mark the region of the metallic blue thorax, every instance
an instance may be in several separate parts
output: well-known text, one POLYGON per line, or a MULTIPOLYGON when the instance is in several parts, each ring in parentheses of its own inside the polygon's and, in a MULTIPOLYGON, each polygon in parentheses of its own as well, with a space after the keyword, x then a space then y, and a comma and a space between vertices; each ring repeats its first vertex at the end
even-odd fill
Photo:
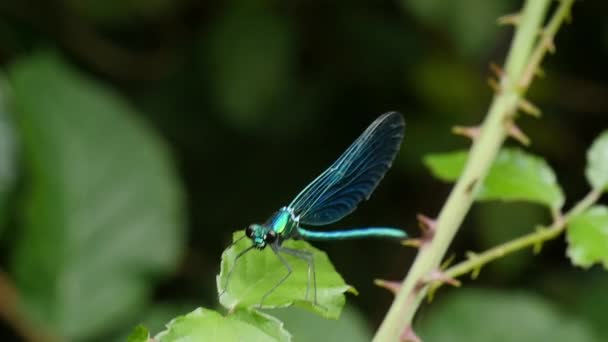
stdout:
POLYGON ((270 217, 265 225, 277 233, 282 239, 286 239, 292 237, 297 231, 298 223, 296 219, 294 218, 293 213, 288 207, 283 207, 280 209, 270 217))

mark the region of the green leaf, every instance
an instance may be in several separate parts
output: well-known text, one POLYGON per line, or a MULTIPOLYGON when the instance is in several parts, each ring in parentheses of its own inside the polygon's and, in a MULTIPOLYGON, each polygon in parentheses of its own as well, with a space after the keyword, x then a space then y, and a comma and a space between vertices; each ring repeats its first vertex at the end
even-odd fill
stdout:
MULTIPOLYGON (((286 307, 294 304, 317 313, 326 318, 338 318, 345 303, 345 292, 357 293, 352 287, 346 284, 342 278, 335 270, 325 253, 313 247, 304 241, 289 240, 284 243, 285 247, 309 251, 313 253, 315 264, 318 305, 313 305, 312 301, 314 293, 311 283, 308 300, 305 299, 308 280, 308 265, 305 261, 289 255, 282 254, 293 270, 291 276, 268 296, 263 303, 263 308, 271 308, 286 307)), ((236 307, 249 307, 258 306, 262 298, 287 272, 286 268, 269 247, 261 251, 254 249, 240 258, 235 266, 234 258, 241 252, 252 245, 248 239, 243 239, 223 252, 220 274, 215 278, 220 295, 225 288, 229 270, 235 267, 226 291, 220 297, 220 303, 225 307, 231 310, 236 307)), ((236 241, 245 234, 241 231, 233 234, 233 240, 236 241)))
POLYGON ((142 325, 138 325, 128 337, 126 342, 147 342, 150 336, 149 331, 146 327, 142 325))
POLYGON ((360 342, 367 342, 372 340, 372 333, 370 329, 369 324, 365 317, 351 306, 347 305, 338 320, 329 320, 292 307, 273 311, 273 315, 282 321, 287 329, 293 337, 295 341, 302 342, 337 341, 360 342))
POLYGON ((468 157, 468 151, 462 150, 460 151, 456 151, 445 153, 429 154, 425 156, 423 161, 426 166, 430 169, 434 176, 444 181, 451 182, 455 181, 461 174, 468 157))
POLYGON ((167 330, 158 334, 155 339, 160 342, 185 341, 223 341, 227 342, 248 341, 256 342, 269 341, 290 341, 291 337, 288 332, 284 330, 280 321, 273 317, 257 311, 252 311, 241 309, 237 309, 234 313, 223 316, 212 310, 202 308, 198 308, 189 314, 176 318, 167 325, 167 330))
POLYGON ((594 189, 601 189, 604 191, 608 191, 608 131, 604 131, 593 143, 587 154, 587 160, 586 177, 594 189))
MULTIPOLYGON (((564 196, 553 171, 547 163, 540 157, 525 152, 516 148, 508 148, 500 151, 477 195, 477 199, 482 201, 487 200, 522 201, 534 202, 545 205, 553 209, 560 209, 564 202, 564 196)), ((446 181, 455 181, 460 175, 466 162, 467 154, 466 150, 453 152, 427 155, 423 161, 436 177, 446 181)))
POLYGON ((604 268, 608 269, 608 207, 602 206, 595 206, 578 215, 571 218, 568 224, 567 236, 568 246, 567 253, 573 264, 582 267, 587 268, 596 263, 604 264, 604 268))
MULTIPOLYGON (((137 315, 136 319, 130 321, 146 327, 148 331, 154 332, 163 331, 167 323, 175 317, 179 316, 197 306, 196 304, 188 303, 160 302, 162 303, 155 303, 145 308, 137 315)), ((125 327, 128 323, 129 327, 125 331, 117 334, 111 338, 107 338, 104 340, 109 341, 124 342, 132 332, 132 323, 124 322, 125 327)))
POLYGON ((183 242, 183 214, 182 191, 166 147, 158 136, 138 118, 139 114, 119 96, 100 84, 83 76, 52 54, 38 54, 13 66, 11 72, 18 125, 22 134, 25 164, 29 177, 20 239, 15 247, 13 270, 26 309, 33 320, 51 328, 58 334, 69 340, 84 340, 136 315, 148 299, 153 284, 151 274, 156 278, 174 271, 183 242))
POLYGON ((463 289, 454 292, 443 301, 435 304, 429 313, 425 314, 416 331, 424 341, 443 342, 486 342, 491 341, 510 342, 533 341, 570 342, 588 342, 597 341, 589 324, 572 316, 560 311, 553 305, 540 296, 530 294, 474 289, 463 289))

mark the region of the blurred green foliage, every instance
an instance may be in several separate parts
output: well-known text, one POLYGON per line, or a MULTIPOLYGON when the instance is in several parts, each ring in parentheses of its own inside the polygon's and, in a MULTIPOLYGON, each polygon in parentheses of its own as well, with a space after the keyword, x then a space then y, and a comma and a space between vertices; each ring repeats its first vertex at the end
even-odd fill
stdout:
POLYGON ((587 342, 598 341, 597 337, 592 333, 588 323, 560 310, 542 297, 534 294, 492 290, 472 289, 464 289, 457 292, 441 303, 437 303, 427 315, 437 317, 421 322, 419 329, 422 339, 430 341, 463 341, 472 342, 499 341, 503 342, 530 341, 574 341, 587 342))
POLYGON ((9 73, 14 92, 13 105, 18 114, 17 120, 24 152, 23 157, 28 169, 28 187, 24 197, 23 217, 13 264, 15 281, 21 292, 23 303, 36 321, 51 326, 61 335, 80 340, 102 331, 109 324, 119 324, 140 311, 143 303, 147 302, 151 284, 150 274, 170 274, 175 268, 183 241, 182 233, 183 215, 181 187, 177 180, 165 147, 133 113, 132 109, 113 93, 75 73, 54 55, 38 54, 13 65, 9 73), (110 311, 107 304, 108 299, 115 301, 110 311), (137 145, 137 154, 131 150, 137 145))
MULTIPOLYGON (((170 318, 217 304, 215 276, 219 271, 221 253, 230 241, 232 232, 262 219, 285 203, 326 166, 379 114, 393 109, 403 112, 407 123, 405 140, 398 160, 372 198, 336 228, 376 224, 404 227, 415 236, 415 213, 436 214, 451 186, 435 181, 423 166, 422 155, 466 148, 468 141, 450 134, 450 126, 478 124, 493 93, 485 85, 490 61, 500 64, 510 41, 511 28, 496 26, 497 17, 518 10, 522 1, 424 1, 252 2, 248 1, 206 2, 186 0, 122 1, 32 0, 0 3, 0 278, 13 281, 27 325, 18 328, 12 319, 0 319, 0 340, 22 340, 26 331, 78 341, 122 340, 142 321, 156 334, 170 318)), ((597 270, 572 269, 562 242, 548 243, 538 257, 526 251, 483 269, 474 290, 446 289, 420 318, 421 335, 433 341, 482 340, 498 336, 519 341, 551 340, 603 341, 608 333, 603 323, 608 304, 603 293, 608 276, 597 270)), ((604 17, 608 2, 588 1, 575 4, 573 23, 558 34, 557 51, 543 67, 547 78, 536 80, 529 98, 545 112, 542 119, 523 117, 519 122, 532 141, 529 153, 543 157, 555 172, 566 198, 566 208, 585 194, 589 187, 584 177, 586 149, 605 127, 608 108, 608 26, 604 17)), ((361 314, 352 319, 348 309, 339 322, 339 336, 359 335, 364 341, 382 318, 392 297, 372 285, 372 278, 398 279, 405 275, 414 252, 379 240, 316 245, 326 252, 342 276, 362 294, 346 298, 361 314)), ((480 250, 527 232, 531 224, 547 218, 540 207, 486 202, 473 208, 451 251, 459 258, 468 250, 480 250)), ((282 315, 288 330, 301 341, 318 339, 308 327, 325 327, 316 315, 299 311, 282 315)), ((562 204, 554 190, 542 203, 562 204)), ((603 173, 595 172, 591 182, 599 182, 603 173)))

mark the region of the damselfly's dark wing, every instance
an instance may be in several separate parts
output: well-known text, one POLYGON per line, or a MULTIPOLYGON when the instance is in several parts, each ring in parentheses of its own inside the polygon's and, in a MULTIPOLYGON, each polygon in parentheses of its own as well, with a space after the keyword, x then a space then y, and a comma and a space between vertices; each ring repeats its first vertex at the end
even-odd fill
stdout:
POLYGON ((359 203, 370 196, 393 162, 401 144, 403 137, 405 124, 402 115, 396 112, 390 112, 382 115, 373 122, 331 166, 320 175, 295 197, 289 206, 301 223, 311 225, 326 225, 337 221, 354 211, 359 203))

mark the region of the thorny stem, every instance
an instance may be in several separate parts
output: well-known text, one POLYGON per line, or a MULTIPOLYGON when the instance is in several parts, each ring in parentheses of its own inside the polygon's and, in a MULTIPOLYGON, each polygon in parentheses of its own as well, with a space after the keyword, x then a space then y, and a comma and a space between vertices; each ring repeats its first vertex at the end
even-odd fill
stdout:
POLYGON ((474 195, 485 177, 507 135, 507 123, 513 119, 536 70, 547 51, 553 48, 553 37, 569 13, 574 0, 562 0, 540 39, 537 38, 551 0, 527 0, 520 16, 513 41, 506 61, 504 74, 500 78, 500 88, 494 97, 478 136, 473 142, 464 170, 445 203, 437 218, 436 233, 430 242, 421 248, 391 307, 374 338, 375 342, 391 342, 398 341, 403 331, 410 328, 413 317, 429 288, 429 284, 424 282, 427 276, 438 268, 451 242, 474 200, 474 195))
MULTIPOLYGON (((444 271, 444 275, 449 278, 455 278, 473 271, 473 277, 480 270, 482 266, 513 252, 518 251, 533 246, 540 246, 545 242, 553 239, 561 235, 565 230, 570 219, 592 206, 598 200, 602 193, 598 188, 589 192, 588 195, 567 213, 563 216, 558 216, 551 225, 505 243, 501 244, 479 254, 471 253, 468 260, 455 265, 444 271)), ((432 292, 442 286, 442 283, 436 282, 431 287, 429 291, 432 292)))

